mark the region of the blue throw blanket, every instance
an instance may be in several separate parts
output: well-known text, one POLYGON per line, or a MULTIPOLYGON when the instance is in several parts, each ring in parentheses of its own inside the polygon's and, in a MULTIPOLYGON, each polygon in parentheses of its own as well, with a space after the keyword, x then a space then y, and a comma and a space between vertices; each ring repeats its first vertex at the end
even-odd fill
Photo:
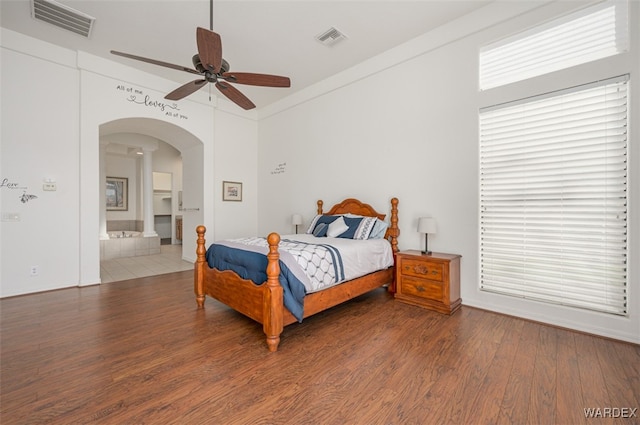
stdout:
MULTIPOLYGON (((344 273, 342 261, 340 254, 335 248, 325 244, 319 245, 303 243, 298 241, 282 240, 279 246, 280 258, 280 273, 279 280, 283 290, 283 304, 299 322, 303 320, 304 310, 305 283, 312 279, 329 283, 336 283, 344 279, 344 273)), ((268 251, 266 238, 248 238, 220 242, 212 244, 208 249, 206 255, 207 261, 210 267, 220 270, 232 270, 244 279, 248 279, 259 285, 267 280, 266 269, 268 262, 266 255, 268 251)))

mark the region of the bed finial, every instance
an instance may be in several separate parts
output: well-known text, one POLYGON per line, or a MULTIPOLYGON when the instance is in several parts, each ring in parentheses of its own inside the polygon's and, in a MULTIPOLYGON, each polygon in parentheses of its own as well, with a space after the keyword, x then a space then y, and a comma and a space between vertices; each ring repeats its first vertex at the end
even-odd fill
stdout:
POLYGON ((318 200, 317 203, 317 214, 319 215, 323 214, 323 202, 322 200, 318 200))

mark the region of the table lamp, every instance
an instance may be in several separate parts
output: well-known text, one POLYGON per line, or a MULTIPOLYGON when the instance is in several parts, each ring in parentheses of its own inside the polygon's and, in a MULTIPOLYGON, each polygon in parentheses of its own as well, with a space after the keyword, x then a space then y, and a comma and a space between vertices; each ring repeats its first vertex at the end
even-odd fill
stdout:
POLYGON ((293 214, 292 217, 292 224, 295 225, 295 233, 298 234, 298 226, 302 224, 302 216, 299 214, 293 214))
POLYGON ((423 254, 430 255, 433 253, 428 250, 428 234, 437 234, 437 228, 435 219, 428 217, 421 217, 418 221, 418 233, 425 233, 425 248, 422 252, 423 254))

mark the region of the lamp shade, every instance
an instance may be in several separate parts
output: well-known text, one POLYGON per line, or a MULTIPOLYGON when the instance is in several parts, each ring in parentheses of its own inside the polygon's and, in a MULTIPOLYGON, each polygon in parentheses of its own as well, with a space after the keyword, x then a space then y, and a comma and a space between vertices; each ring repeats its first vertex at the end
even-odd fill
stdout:
POLYGON ((435 219, 428 217, 421 217, 418 221, 418 227, 417 231, 420 233, 433 234, 437 233, 437 227, 435 219))
POLYGON ((295 225, 301 225, 302 223, 302 218, 301 214, 293 214, 292 217, 292 224, 295 225))

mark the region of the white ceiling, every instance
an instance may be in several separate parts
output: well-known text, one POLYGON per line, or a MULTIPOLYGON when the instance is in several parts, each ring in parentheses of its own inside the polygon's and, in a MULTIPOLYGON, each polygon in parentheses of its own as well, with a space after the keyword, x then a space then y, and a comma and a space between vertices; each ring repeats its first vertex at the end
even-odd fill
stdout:
MULTIPOLYGON (((401 44, 451 20, 485 6, 490 0, 425 0, 411 1, 359 0, 219 1, 213 2, 213 30, 222 36, 223 56, 230 64, 232 71, 253 72, 289 76, 292 88, 270 88, 235 85, 260 108, 401 44), (323 45, 314 38, 333 26, 345 33, 348 38, 330 47, 323 45)), ((101 0, 59 0, 58 2, 97 18, 89 39, 31 18, 31 0, 0 0, 0 23, 2 27, 74 50, 79 50, 110 59, 175 81, 177 87, 198 77, 190 74, 111 55, 109 50, 116 50, 192 68, 191 58, 196 52, 196 26, 210 28, 209 0, 133 0, 129 1, 101 0)))

